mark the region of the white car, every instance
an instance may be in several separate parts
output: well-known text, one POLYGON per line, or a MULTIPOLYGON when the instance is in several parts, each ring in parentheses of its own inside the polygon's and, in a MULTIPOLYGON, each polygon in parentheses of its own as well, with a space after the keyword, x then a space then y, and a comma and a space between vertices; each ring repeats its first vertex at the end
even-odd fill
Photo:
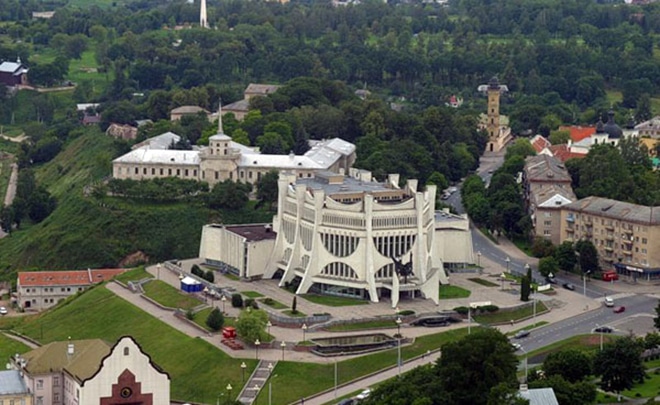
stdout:
POLYGON ((356 399, 361 400, 367 399, 370 395, 371 394, 371 390, 370 389, 366 389, 356 396, 356 399))
POLYGON ((512 346, 516 351, 521 349, 521 344, 514 342, 510 344, 512 345, 512 346))
POLYGON ((8 313, 7 309, 4 307, 0 307, 0 315, 7 315, 8 313))

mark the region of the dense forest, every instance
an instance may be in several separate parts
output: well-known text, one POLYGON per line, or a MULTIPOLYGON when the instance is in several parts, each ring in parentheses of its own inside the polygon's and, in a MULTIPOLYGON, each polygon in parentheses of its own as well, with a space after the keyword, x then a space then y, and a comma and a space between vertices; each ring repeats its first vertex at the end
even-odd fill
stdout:
MULTIPOLYGON (((336 8, 328 1, 295 1, 285 4, 266 2, 208 1, 210 30, 198 27, 198 5, 182 1, 155 0, 102 2, 79 8, 60 1, 0 0, 0 60, 20 60, 30 68, 30 83, 45 87, 75 84, 75 90, 55 93, 19 92, 16 96, 0 93, 0 124, 31 137, 19 147, 2 145, 16 154, 20 168, 33 170, 37 189, 51 193, 40 196, 42 212, 54 211, 39 227, 64 226, 66 206, 83 206, 82 201, 68 201, 77 191, 108 175, 111 159, 127 151, 131 143, 110 140, 86 174, 65 179, 73 168, 72 151, 98 132, 81 128, 75 103, 98 102, 102 131, 112 122, 131 123, 139 119, 151 119, 155 123, 140 129, 138 140, 172 130, 184 137, 179 149, 205 144, 218 127, 201 117, 189 117, 175 124, 168 120, 170 109, 183 105, 197 105, 210 111, 243 98, 243 89, 250 82, 282 84, 279 92, 251 101, 249 114, 242 122, 226 116, 223 129, 238 142, 256 146, 269 153, 304 153, 308 140, 340 137, 357 144, 358 167, 371 170, 380 178, 392 172, 441 186, 462 179, 476 167, 487 137, 477 129, 478 115, 485 110, 485 98, 476 88, 496 74, 509 90, 502 99, 502 112, 508 115, 515 134, 540 133, 547 136, 561 124, 594 124, 608 109, 614 109, 618 123, 650 118, 660 90, 660 66, 656 57, 660 10, 656 5, 603 4, 585 0, 489 1, 467 0, 450 1, 447 5, 372 1, 336 8), (452 94, 466 101, 459 109, 445 105, 452 94), (56 11, 52 19, 31 18, 32 11, 56 11), (354 95, 356 89, 367 89, 372 94, 364 100, 354 95)), ((75 257, 82 266, 110 265, 132 249, 148 246, 152 258, 165 259, 173 244, 182 255, 193 253, 198 239, 187 229, 185 239, 113 242, 112 254, 26 257, 17 262, 56 267, 75 257)), ((572 173, 580 194, 604 192, 589 183, 589 168, 575 164, 572 173)), ((131 209, 126 205, 91 196, 85 206, 95 211, 131 209)), ((646 178, 657 184, 657 177, 642 171, 631 173, 630 187, 646 178)), ((22 228, 29 228, 44 218, 24 210, 22 228)), ((201 223, 218 216, 205 206, 194 220, 201 223)), ((5 251, 20 252, 19 241, 13 248, 5 251)), ((517 233, 527 228, 516 221, 517 233)), ((8 258, 0 257, 0 263, 10 266, 8 258)), ((255 215, 238 215, 249 220, 255 215)))

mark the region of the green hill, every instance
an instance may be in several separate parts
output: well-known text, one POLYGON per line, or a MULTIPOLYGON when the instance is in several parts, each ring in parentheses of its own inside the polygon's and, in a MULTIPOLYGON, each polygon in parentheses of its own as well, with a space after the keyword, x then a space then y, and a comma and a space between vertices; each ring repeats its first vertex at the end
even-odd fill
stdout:
POLYGON ((100 199, 83 195, 84 188, 110 175, 112 159, 118 154, 116 142, 95 129, 90 129, 83 135, 70 141, 65 148, 56 158, 37 169, 35 178, 57 198, 58 204, 56 210, 40 224, 24 224, 9 237, 0 240, 0 279, 14 279, 15 271, 29 269, 78 269, 92 267, 117 266, 121 259, 137 251, 144 252, 152 262, 175 258, 195 257, 198 252, 202 225, 211 222, 239 223, 268 221, 273 218, 271 213, 261 210, 253 210, 251 205, 239 212, 230 212, 211 210, 198 203, 154 204, 107 197, 100 199))
POLYGON ((255 365, 253 360, 232 358, 202 339, 189 337, 113 294, 103 286, 97 286, 38 316, 26 319, 14 328, 19 332, 29 336, 43 343, 66 340, 69 336, 73 339, 101 338, 113 344, 120 336, 132 335, 158 365, 171 375, 171 395, 173 399, 206 403, 215 403, 217 394, 228 384, 238 388, 241 386, 240 363, 247 362, 250 372, 255 365))

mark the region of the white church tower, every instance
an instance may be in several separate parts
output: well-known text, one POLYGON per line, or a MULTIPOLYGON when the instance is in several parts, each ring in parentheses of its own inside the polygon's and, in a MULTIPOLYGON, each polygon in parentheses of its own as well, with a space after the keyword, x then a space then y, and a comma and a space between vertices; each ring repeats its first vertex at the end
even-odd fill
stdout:
POLYGON ((206 0, 199 0, 201 1, 200 8, 200 27, 204 28, 208 28, 207 11, 206 4, 206 0))

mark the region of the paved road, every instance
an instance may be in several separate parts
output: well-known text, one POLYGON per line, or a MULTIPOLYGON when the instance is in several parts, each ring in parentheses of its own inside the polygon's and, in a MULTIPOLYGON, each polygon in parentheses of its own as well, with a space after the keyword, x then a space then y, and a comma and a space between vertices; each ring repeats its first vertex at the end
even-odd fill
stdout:
POLYGON ((626 309, 624 313, 614 313, 612 308, 601 305, 590 310, 585 309, 584 313, 579 315, 562 320, 534 330, 527 338, 516 340, 528 352, 541 348, 557 341, 563 340, 575 335, 592 333, 595 328, 600 325, 607 325, 615 328, 615 333, 624 334, 630 333, 626 324, 635 318, 645 317, 647 323, 652 324, 652 318, 658 298, 647 295, 640 295, 620 294, 615 296, 615 306, 623 305, 626 309))

